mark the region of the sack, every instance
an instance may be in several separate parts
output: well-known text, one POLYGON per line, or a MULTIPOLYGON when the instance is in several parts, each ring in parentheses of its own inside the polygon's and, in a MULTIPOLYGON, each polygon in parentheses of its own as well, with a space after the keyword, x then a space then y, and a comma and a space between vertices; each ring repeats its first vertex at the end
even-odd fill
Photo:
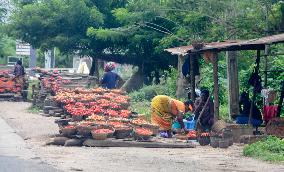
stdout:
POLYGON ((261 81, 261 77, 255 72, 253 72, 249 79, 248 84, 249 82, 249 85, 253 86, 257 93, 261 93, 262 88, 261 81))

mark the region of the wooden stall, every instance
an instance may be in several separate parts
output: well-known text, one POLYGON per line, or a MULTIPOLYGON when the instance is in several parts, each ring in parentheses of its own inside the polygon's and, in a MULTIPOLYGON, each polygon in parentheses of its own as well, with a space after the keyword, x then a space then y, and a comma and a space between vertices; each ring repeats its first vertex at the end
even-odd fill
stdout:
MULTIPOLYGON (((191 58, 197 54, 202 55, 209 59, 213 66, 214 90, 214 111, 215 119, 219 119, 219 101, 218 94, 219 96, 218 65, 218 54, 221 52, 231 52, 247 50, 256 50, 257 62, 256 72, 259 73, 259 66, 260 56, 261 56, 260 52, 265 50, 267 56, 267 46, 271 44, 281 43, 284 42, 284 34, 278 34, 257 39, 245 40, 229 40, 222 42, 201 43, 201 45, 197 49, 196 45, 192 45, 173 48, 166 49, 165 51, 172 53, 174 55, 184 56, 188 56, 191 58)), ((238 110, 238 96, 239 90, 238 75, 233 75, 234 71, 238 71, 236 66, 237 61, 236 56, 228 59, 227 62, 228 73, 229 91, 229 99, 230 115, 235 114, 238 110)), ((194 88, 194 84, 190 84, 192 95, 193 95, 195 90, 194 88)), ((254 103, 255 99, 256 90, 254 88, 254 93, 252 103, 254 103)), ((191 83, 194 83, 194 77, 191 77, 191 83)), ((281 105, 278 106, 281 107, 281 105)), ((251 113, 250 116, 251 119, 251 113)))

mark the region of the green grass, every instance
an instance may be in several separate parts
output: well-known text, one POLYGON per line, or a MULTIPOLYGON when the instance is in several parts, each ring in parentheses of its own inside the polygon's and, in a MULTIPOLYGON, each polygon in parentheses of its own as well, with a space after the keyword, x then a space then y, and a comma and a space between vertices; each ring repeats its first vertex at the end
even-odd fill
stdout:
POLYGON ((232 120, 229 114, 229 109, 228 105, 224 104, 226 105, 220 105, 219 110, 219 115, 220 119, 221 119, 227 122, 232 122, 232 120))
POLYGON ((28 100, 31 100, 32 92, 32 85, 36 85, 37 86, 40 81, 38 80, 29 80, 28 83, 29 81, 28 94, 28 100))
POLYGON ((38 107, 36 106, 30 106, 27 110, 28 113, 31 113, 36 114, 40 112, 38 111, 42 110, 38 107))
POLYGON ((252 157, 266 161, 276 162, 280 162, 284 163, 284 140, 281 139, 276 137, 270 136, 269 137, 263 140, 257 142, 250 145, 245 146, 244 150, 243 151, 244 156, 252 157))
POLYGON ((139 114, 145 114, 148 120, 150 120, 151 116, 151 111, 150 106, 151 102, 149 101, 143 100, 145 101, 137 102, 133 102, 132 100, 131 105, 131 111, 136 112, 139 114))

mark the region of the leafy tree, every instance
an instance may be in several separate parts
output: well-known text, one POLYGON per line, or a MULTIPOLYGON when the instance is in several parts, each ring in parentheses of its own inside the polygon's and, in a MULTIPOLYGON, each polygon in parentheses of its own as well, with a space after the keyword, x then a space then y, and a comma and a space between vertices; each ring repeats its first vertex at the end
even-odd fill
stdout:
POLYGON ((37 48, 49 49, 55 47, 57 47, 64 52, 73 52, 79 50, 84 50, 88 42, 86 34, 86 31, 89 26, 97 26, 103 22, 103 17, 101 13, 95 8, 89 8, 84 1, 80 0, 47 0, 43 1, 34 2, 18 8, 20 9, 12 16, 12 22, 11 26, 13 29, 13 35, 18 38, 24 41, 29 43, 37 48))

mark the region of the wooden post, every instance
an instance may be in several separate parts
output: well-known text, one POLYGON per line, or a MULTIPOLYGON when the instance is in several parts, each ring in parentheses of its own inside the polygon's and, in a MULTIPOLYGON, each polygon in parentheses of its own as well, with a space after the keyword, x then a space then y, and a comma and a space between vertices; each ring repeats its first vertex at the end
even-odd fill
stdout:
POLYGON ((216 53, 214 53, 212 61, 213 65, 213 70, 214 86, 214 117, 215 121, 219 119, 219 91, 218 74, 218 54, 216 53))
POLYGON ((284 81, 282 81, 282 86, 281 93, 278 105, 278 110, 277 117, 280 117, 281 111, 283 105, 284 93, 284 81))
POLYGON ((186 57, 182 55, 179 55, 178 58, 178 76, 176 84, 177 86, 176 94, 177 98, 185 98, 187 99, 188 97, 186 89, 187 88, 189 87, 189 79, 187 77, 183 76, 182 69, 182 67, 186 59, 186 57))
POLYGON ((239 114, 239 89, 238 70, 237 51, 230 51, 228 52, 227 53, 227 72, 228 86, 228 90, 229 98, 228 96, 229 102, 229 113, 231 117, 235 116, 239 114))
POLYGON ((265 70, 264 75, 265 73, 264 84, 264 88, 267 88, 268 84, 267 77, 268 79, 268 71, 267 73, 268 69, 268 59, 269 49, 269 45, 265 45, 265 55, 264 53, 265 61, 265 70))
POLYGON ((191 91, 190 98, 194 103, 195 99, 195 78, 194 67, 195 69, 194 62, 194 58, 196 58, 196 55, 190 55, 190 89, 191 91))
MULTIPOLYGON (((248 123, 249 125, 251 124, 251 120, 253 112, 253 105, 255 104, 256 94, 257 93, 256 88, 256 80, 254 83, 253 94, 253 96, 250 109, 249 119, 248 123)), ((256 64, 255 71, 258 75, 259 74, 259 70, 260 56, 260 50, 257 50, 257 55, 256 64)))

